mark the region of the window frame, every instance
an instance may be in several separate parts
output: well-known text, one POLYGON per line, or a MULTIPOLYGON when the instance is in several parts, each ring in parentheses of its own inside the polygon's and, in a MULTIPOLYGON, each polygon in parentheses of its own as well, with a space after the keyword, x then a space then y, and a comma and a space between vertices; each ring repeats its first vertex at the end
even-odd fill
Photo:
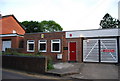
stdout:
POLYGON ((27 52, 34 52, 35 50, 35 41, 33 40, 27 40, 27 52), (29 44, 33 44, 34 45, 33 50, 29 50, 29 44), (33 42, 30 42, 31 41, 33 42))
POLYGON ((55 39, 51 40, 51 52, 61 52, 61 40, 59 39, 55 39), (54 51, 53 48, 53 43, 59 43, 59 51, 54 51), (58 42, 54 42, 54 40, 60 40, 58 42))
POLYGON ((47 40, 44 40, 45 42, 40 42, 43 41, 43 40, 40 40, 38 42, 38 51, 41 52, 47 52, 47 44, 47 40), (46 47, 46 50, 42 51, 40 49, 40 44, 46 44, 45 49, 46 47))

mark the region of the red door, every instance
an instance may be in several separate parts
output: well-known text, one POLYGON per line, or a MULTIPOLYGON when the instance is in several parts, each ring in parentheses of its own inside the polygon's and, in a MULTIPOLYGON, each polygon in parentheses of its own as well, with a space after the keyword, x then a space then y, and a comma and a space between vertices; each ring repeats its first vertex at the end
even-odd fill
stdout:
POLYGON ((76 42, 70 42, 69 45, 69 61, 76 61, 76 42))

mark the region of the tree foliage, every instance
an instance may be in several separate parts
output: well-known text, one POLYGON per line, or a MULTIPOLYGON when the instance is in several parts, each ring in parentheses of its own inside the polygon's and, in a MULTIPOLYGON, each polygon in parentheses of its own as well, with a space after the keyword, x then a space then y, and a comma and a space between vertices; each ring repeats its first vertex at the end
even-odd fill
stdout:
POLYGON ((62 31, 63 29, 59 24, 54 21, 50 20, 51 21, 44 21, 46 20, 40 22, 36 21, 25 21, 21 22, 21 23, 25 29, 26 31, 26 33, 41 32, 49 32, 62 31))
POLYGON ((35 21, 24 21, 20 23, 24 26, 24 27, 26 31, 26 33, 38 32, 42 32, 43 30, 39 22, 35 21))
POLYGON ((113 18, 110 14, 106 13, 102 20, 100 22, 100 27, 101 25, 102 29, 111 28, 119 28, 120 26, 120 21, 117 19, 113 18))
POLYGON ((45 21, 45 20, 41 22, 41 26, 43 27, 43 31, 45 32, 49 32, 62 31, 63 29, 59 24, 54 21, 50 20, 51 21, 45 21))

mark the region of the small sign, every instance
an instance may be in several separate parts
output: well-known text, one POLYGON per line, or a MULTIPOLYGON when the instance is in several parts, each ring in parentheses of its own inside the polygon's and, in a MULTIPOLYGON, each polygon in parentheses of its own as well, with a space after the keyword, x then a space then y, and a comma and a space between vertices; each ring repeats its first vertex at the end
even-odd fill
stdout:
POLYGON ((113 49, 103 49, 102 52, 115 52, 115 50, 113 49))
POLYGON ((57 54, 57 59, 62 59, 62 54, 57 54))
POLYGON ((68 47, 63 47, 63 50, 68 50, 68 47))
POLYGON ((72 34, 69 34, 70 37, 72 37, 72 34))
POLYGON ((41 34, 41 38, 44 38, 44 34, 41 34))

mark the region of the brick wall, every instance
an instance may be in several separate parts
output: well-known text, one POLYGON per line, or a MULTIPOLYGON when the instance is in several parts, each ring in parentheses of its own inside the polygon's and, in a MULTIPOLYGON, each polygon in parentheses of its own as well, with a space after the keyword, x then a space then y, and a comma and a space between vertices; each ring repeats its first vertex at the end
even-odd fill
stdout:
POLYGON ((78 62, 82 62, 82 39, 80 38, 74 38, 66 39, 65 36, 65 32, 54 32, 52 33, 33 33, 25 34, 24 39, 24 53, 31 53, 36 54, 34 53, 39 51, 38 50, 38 41, 44 39, 42 40, 47 40, 47 52, 41 54, 44 54, 42 55, 53 57, 51 58, 55 61, 61 61, 65 62, 69 61, 68 58, 68 50, 69 52, 68 47, 69 49, 68 44, 70 41, 74 41, 77 42, 77 47, 76 45, 77 49, 77 52, 76 50, 77 54, 77 60, 78 62), (54 39, 60 39, 61 41, 61 52, 54 52, 56 53, 52 52, 51 51, 51 40, 53 40, 54 39), (34 40, 35 42, 35 52, 31 52, 27 52, 27 40, 34 40), (63 55, 62 58, 63 56, 62 60, 58 60, 57 58, 57 54, 63 54, 63 55), (41 34, 44 34, 44 38, 41 38, 41 34), (63 48, 68 48, 66 49, 63 48))
MULTIPOLYGON (((24 37, 14 36, 16 37, 2 37, 2 41, 1 42, 5 40, 11 40, 11 48, 18 48, 23 47, 23 43, 21 43, 24 39, 24 37), (21 47, 21 45, 22 45, 22 46, 21 47)), ((2 42, 0 45, 2 48, 2 42)))
MULTIPOLYGON (((36 54, 34 53, 38 52, 38 41, 41 40, 47 40, 47 52, 43 53, 42 54, 46 56, 50 56, 54 61, 58 61, 56 57, 57 57, 57 54, 59 54, 63 53, 63 49, 62 51, 64 43, 63 41, 65 40, 65 32, 54 32, 52 33, 35 33, 25 34, 24 37, 24 53, 31 53, 36 54), (51 52, 51 40, 53 40, 54 39, 60 39, 61 41, 61 52, 51 52), (35 42, 35 52, 27 52, 27 40, 34 40, 35 42), (44 38, 41 38, 41 34, 44 34, 44 38)), ((59 60, 62 61, 64 60, 59 60)))
POLYGON ((22 70, 30 72, 45 73, 47 70, 47 59, 44 57, 37 57, 23 56, 2 56, 2 67, 6 68, 10 68, 15 69, 22 70))
MULTIPOLYGON (((72 41, 76 42, 76 52, 77 56, 76 61, 81 62, 82 62, 82 38, 69 38, 71 39, 66 39, 66 42, 65 47, 66 47, 70 48, 68 46, 69 42, 74 42, 72 41)), ((68 59, 68 54, 69 48, 68 50, 64 50, 64 53, 67 53, 63 56, 66 57, 64 60, 68 59)))

